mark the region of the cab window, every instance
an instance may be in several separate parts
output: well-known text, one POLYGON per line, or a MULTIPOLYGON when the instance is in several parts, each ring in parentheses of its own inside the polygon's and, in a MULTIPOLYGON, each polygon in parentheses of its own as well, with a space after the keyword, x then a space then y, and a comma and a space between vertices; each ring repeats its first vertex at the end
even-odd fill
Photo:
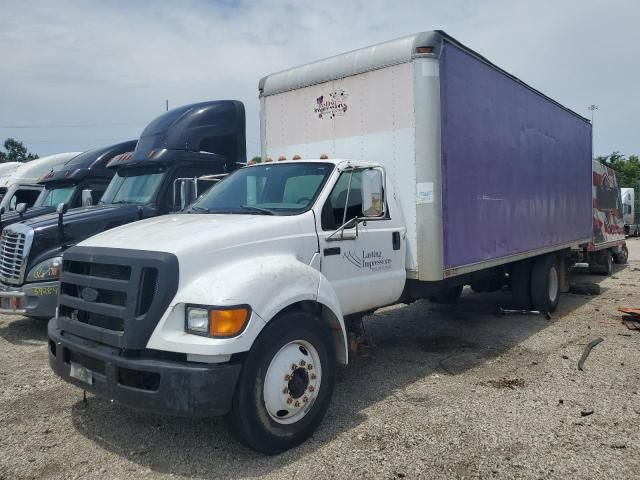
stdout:
POLYGON ((347 171, 342 173, 323 207, 321 218, 321 223, 323 230, 333 230, 339 227, 349 220, 362 215, 362 170, 357 170, 353 171, 347 171), (349 184, 351 181, 351 187, 349 192, 349 184), (346 209, 346 218, 345 215, 345 207, 346 209))
POLYGON ((14 195, 11 199, 9 205, 9 210, 15 210, 18 204, 25 203, 29 207, 33 206, 41 192, 41 190, 25 189, 21 189, 16 191, 14 195))

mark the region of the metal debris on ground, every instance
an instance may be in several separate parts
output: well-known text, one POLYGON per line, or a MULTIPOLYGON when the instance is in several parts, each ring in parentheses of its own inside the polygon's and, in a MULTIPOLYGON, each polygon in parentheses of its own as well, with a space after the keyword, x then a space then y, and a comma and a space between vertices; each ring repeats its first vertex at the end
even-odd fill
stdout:
POLYGON ((509 309, 500 307, 498 311, 499 315, 507 315, 511 314, 526 315, 544 315, 546 319, 551 320, 551 316, 549 312, 544 314, 539 310, 517 309, 509 309))
POLYGON ((640 331, 640 321, 634 318, 635 317, 625 316, 627 317, 623 317, 623 322, 626 327, 630 330, 636 330, 640 331))
POLYGON ((640 331, 640 309, 624 307, 618 307, 618 311, 625 314, 622 318, 623 324, 630 330, 636 330, 640 331))
POLYGON ((584 363, 589 355, 593 347, 594 347, 603 341, 603 338, 598 338, 594 340, 587 344, 581 357, 578 363, 578 369, 581 371, 585 370, 584 369, 584 363))

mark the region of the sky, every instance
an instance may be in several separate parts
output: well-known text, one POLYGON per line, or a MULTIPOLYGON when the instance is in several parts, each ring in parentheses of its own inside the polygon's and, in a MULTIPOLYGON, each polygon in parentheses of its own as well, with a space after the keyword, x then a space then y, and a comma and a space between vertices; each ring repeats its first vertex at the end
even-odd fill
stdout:
POLYGON ((81 151, 139 137, 145 125, 164 111, 167 98, 170 108, 205 100, 234 99, 244 101, 247 117, 247 156, 260 155, 258 84, 261 77, 287 68, 420 31, 442 29, 503 68, 568 107, 589 118, 588 105, 597 104, 594 122, 594 154, 605 155, 617 150, 625 154, 640 154, 640 2, 633 0, 523 0, 449 1, 409 0, 236 1, 186 0, 181 1, 69 0, 44 1, 2 0, 3 23, 0 32, 0 143, 10 136, 23 141, 29 150, 41 156, 68 151, 81 151))

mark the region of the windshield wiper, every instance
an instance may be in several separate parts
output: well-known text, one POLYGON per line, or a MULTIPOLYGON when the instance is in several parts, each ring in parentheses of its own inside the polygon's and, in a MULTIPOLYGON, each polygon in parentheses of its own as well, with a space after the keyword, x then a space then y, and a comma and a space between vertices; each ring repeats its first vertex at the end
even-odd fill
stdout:
POLYGON ((274 215, 274 211, 258 207, 247 205, 240 205, 240 209, 241 208, 257 213, 264 215, 274 215))

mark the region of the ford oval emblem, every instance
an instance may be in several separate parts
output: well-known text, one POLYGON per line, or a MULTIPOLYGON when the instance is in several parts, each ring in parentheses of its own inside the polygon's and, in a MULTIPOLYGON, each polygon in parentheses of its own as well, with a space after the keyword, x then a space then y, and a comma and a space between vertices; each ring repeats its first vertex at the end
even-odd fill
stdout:
POLYGON ((94 302, 97 300, 98 296, 98 291, 95 289, 88 287, 86 287, 81 290, 81 295, 82 299, 88 302, 94 302))

